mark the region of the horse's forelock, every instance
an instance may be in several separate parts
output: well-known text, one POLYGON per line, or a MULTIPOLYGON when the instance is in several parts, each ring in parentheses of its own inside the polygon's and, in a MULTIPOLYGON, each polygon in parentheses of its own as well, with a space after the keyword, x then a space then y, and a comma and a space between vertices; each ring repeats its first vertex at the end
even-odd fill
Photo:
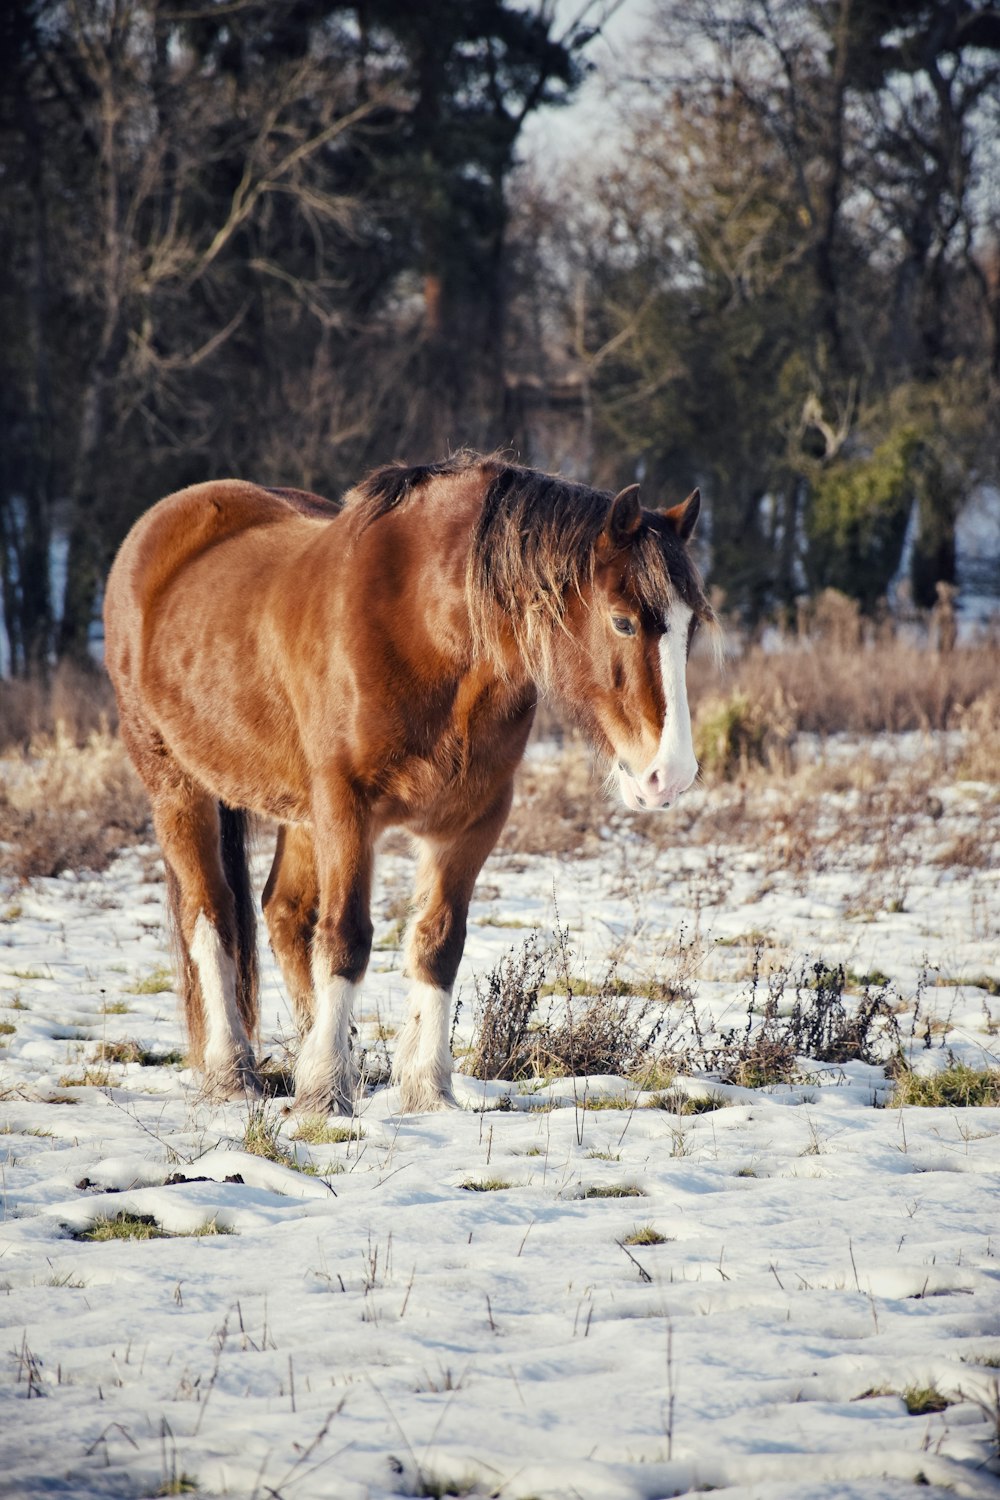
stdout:
POLYGON ((646 526, 633 544, 630 566, 630 578, 640 607, 662 618, 673 601, 679 598, 688 606, 699 621, 710 624, 714 619, 714 612, 705 593, 699 573, 686 544, 670 532, 646 526))

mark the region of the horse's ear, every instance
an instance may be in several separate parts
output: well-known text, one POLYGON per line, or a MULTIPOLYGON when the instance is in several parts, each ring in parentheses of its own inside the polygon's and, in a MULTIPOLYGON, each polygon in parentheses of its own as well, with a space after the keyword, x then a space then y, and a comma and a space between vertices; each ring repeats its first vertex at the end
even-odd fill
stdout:
POLYGON ((638 496, 640 486, 636 483, 621 490, 612 500, 598 544, 598 550, 600 554, 609 556, 629 544, 643 521, 638 496))
POLYGON ((684 501, 668 510, 664 513, 666 519, 672 522, 681 541, 686 542, 690 539, 700 512, 701 501, 700 492, 696 487, 684 501))

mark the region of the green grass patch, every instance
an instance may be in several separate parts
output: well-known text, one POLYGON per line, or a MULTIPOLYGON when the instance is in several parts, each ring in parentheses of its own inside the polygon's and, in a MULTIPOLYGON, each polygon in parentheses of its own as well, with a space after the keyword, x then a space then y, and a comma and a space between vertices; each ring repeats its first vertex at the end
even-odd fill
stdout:
POLYGON ((113 1216, 99 1216, 87 1229, 74 1233, 73 1238, 83 1241, 94 1242, 131 1239, 145 1240, 169 1237, 151 1216, 121 1212, 113 1216))
POLYGON ((870 988, 886 988, 891 982, 890 977, 877 968, 863 973, 858 973, 852 970, 848 971, 846 976, 847 984, 851 987, 859 989, 870 988))
POLYGON ((662 1244, 667 1242, 667 1238, 652 1226, 647 1224, 634 1230, 623 1238, 622 1244, 629 1246, 648 1246, 662 1244))
POLYGON ((728 1102, 722 1095, 710 1095, 706 1097, 694 1097, 678 1092, 664 1091, 655 1093, 642 1107, 649 1109, 656 1109, 679 1115, 695 1115, 711 1112, 727 1106, 728 1102))
POLYGON ((676 1077, 676 1068, 666 1062, 656 1061, 648 1066, 635 1071, 629 1075, 629 1082, 643 1092, 668 1090, 672 1085, 676 1077))
POLYGON ((984 973, 978 976, 950 977, 939 975, 934 982, 937 987, 972 988, 980 989, 995 997, 1000 996, 1000 979, 984 973))
POLYGON ((621 1153, 608 1150, 595 1150, 587 1151, 586 1155, 587 1159, 611 1161, 619 1162, 621 1159, 621 1153))
POLYGON ((173 1476, 154 1492, 150 1500, 161 1500, 161 1497, 173 1497, 199 1493, 199 1482, 187 1472, 183 1471, 173 1476))
POLYGON ((242 1142, 243 1149, 249 1153, 285 1166, 295 1168, 299 1165, 293 1154, 280 1139, 281 1118, 264 1104, 250 1104, 242 1142))
POLYGON ((611 1199, 646 1196, 644 1190, 633 1184, 612 1184, 587 1188, 583 1194, 584 1199, 611 1199))
POLYGON ((311 1145, 330 1144, 338 1144, 361 1141, 364 1137, 365 1133, 361 1126, 354 1124, 350 1125, 332 1124, 321 1116, 311 1116, 303 1119, 291 1138, 311 1145))
MULTIPOLYGON (((341 1173, 344 1169, 340 1163, 328 1163, 324 1166, 300 1159, 280 1137, 281 1117, 265 1103, 250 1104, 242 1144, 244 1150, 295 1171, 315 1177, 325 1177, 341 1173)), ((320 1139, 318 1133, 314 1136, 301 1134, 302 1128, 308 1129, 311 1122, 306 1119, 295 1138, 315 1143, 331 1143, 347 1138, 338 1131, 349 1131, 351 1127, 331 1125, 329 1141, 320 1139)))
POLYGON ((30 968, 18 969, 7 971, 15 978, 25 981, 35 981, 44 979, 48 977, 46 974, 39 970, 30 968))
POLYGON ((460 1183, 459 1187, 463 1190, 473 1192, 487 1192, 508 1190, 514 1186, 513 1182, 499 1177, 492 1177, 481 1179, 475 1179, 469 1178, 460 1183))
POLYGON ((645 993, 645 990, 634 981, 615 974, 607 976, 602 982, 591 981, 583 977, 570 976, 568 982, 563 978, 542 984, 538 991, 539 997, 556 996, 566 997, 570 991, 574 998, 598 997, 609 998, 629 997, 645 993))
POLYGON ((154 995, 173 991, 173 981, 170 969, 163 966, 158 966, 148 975, 136 981, 126 992, 136 995, 154 995))
POLYGON ((152 1216, 130 1213, 125 1211, 113 1216, 99 1216, 86 1230, 74 1232, 73 1238, 82 1241, 104 1242, 109 1240, 212 1237, 231 1234, 235 1231, 219 1224, 217 1220, 210 1220, 190 1231, 171 1232, 163 1229, 152 1216))
POLYGON ((402 943, 406 928, 406 920, 402 918, 391 924, 387 930, 376 938, 372 945, 373 951, 395 951, 399 949, 402 943))
POLYGON ((1000 1070, 972 1068, 962 1063, 954 1063, 945 1070, 929 1077, 919 1076, 908 1070, 897 1075, 891 1103, 893 1107, 905 1106, 955 1108, 1000 1105, 1000 1070))
POLYGON ((933 1384, 925 1386, 915 1384, 907 1387, 900 1393, 910 1415, 923 1415, 941 1412, 954 1403, 942 1394, 933 1384))
POLYGON ((100 1008, 101 1012, 106 1015, 117 1015, 126 1014, 130 1012, 132 1008, 125 1000, 106 1000, 100 1008))

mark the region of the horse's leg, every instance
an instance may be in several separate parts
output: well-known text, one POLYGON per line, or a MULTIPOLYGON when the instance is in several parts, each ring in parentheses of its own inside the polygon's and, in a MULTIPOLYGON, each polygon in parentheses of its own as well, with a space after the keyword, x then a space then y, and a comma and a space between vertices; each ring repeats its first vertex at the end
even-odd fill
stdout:
MULTIPOLYGON (((248 879, 239 879, 236 895, 225 874, 219 809, 214 799, 184 771, 144 713, 140 701, 127 683, 118 683, 121 737, 148 792, 156 831, 166 866, 168 903, 179 960, 181 989, 192 1065, 204 1071, 206 1091, 223 1097, 259 1091, 259 1079, 249 1038, 257 1025, 256 964, 240 947, 241 933, 247 944, 253 944, 253 912, 248 879)), ((246 862, 241 839, 239 848, 230 846, 229 860, 246 862)))
POLYGON ((310 954, 318 907, 318 884, 312 831, 303 824, 279 827, 274 860, 263 894, 263 906, 272 948, 278 961, 293 1007, 300 1034, 308 1029, 313 1016, 314 1002, 310 954))
POLYGON ((311 952, 313 1000, 312 1024, 303 1041, 296 1067, 296 1109, 305 1112, 352 1113, 358 1085, 357 1070, 351 1054, 350 1032, 354 998, 367 967, 373 931, 370 916, 372 845, 368 817, 349 785, 337 779, 318 788, 314 808, 314 845, 319 887, 319 905, 311 952))
POLYGON ((151 791, 154 825, 168 868, 171 905, 185 962, 184 997, 193 1061, 203 1068, 206 1092, 217 1097, 239 1097, 249 1091, 259 1093, 260 1083, 248 1034, 256 1025, 255 1005, 240 983, 237 964, 238 938, 236 903, 223 868, 219 809, 213 797, 182 775, 151 791))
POLYGON ((409 935, 407 966, 412 981, 407 1021, 399 1039, 393 1063, 393 1081, 401 1087, 400 1108, 407 1113, 441 1109, 455 1105, 451 1084, 452 1063, 449 1034, 452 988, 464 947, 468 908, 475 881, 506 820, 511 802, 511 788, 508 784, 488 812, 460 836, 446 840, 422 839, 416 894, 416 916, 409 935))

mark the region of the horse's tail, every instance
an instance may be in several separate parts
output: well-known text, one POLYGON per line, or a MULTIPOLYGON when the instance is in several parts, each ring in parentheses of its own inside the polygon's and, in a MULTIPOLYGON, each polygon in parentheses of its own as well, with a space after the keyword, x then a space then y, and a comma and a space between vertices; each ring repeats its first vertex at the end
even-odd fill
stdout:
POLYGON ((248 1036, 253 1040, 258 1024, 259 977, 255 906, 249 867, 249 856, 254 831, 252 817, 243 809, 233 809, 220 802, 219 809, 223 869, 234 899, 237 984, 237 1004, 248 1036))

